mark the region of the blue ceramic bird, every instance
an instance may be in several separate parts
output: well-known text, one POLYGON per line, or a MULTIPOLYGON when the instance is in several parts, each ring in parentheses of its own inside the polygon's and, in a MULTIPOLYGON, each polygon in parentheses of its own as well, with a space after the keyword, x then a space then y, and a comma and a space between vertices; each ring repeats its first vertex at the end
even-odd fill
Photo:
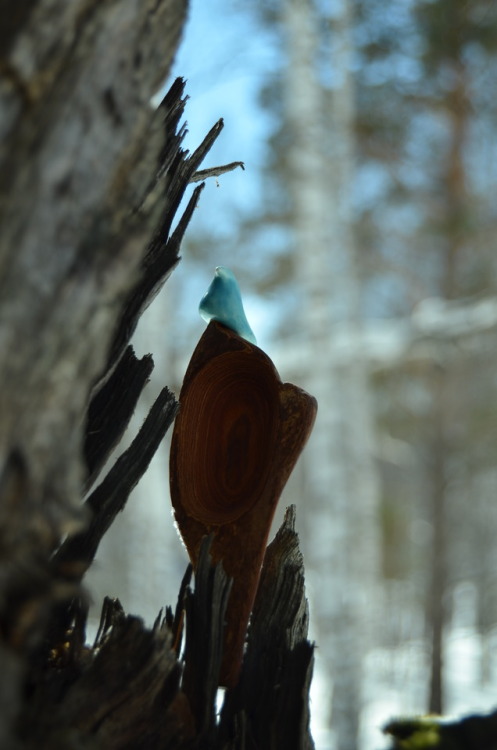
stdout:
POLYGON ((206 321, 214 320, 223 324, 251 343, 256 344, 256 338, 247 320, 244 310, 239 286, 235 276, 228 268, 220 266, 215 269, 215 276, 207 292, 199 304, 199 311, 202 318, 206 321))

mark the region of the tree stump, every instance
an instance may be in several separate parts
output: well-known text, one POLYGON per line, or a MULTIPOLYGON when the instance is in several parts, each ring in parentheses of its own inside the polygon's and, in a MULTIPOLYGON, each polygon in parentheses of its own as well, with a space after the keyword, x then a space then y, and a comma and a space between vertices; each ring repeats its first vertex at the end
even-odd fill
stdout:
POLYGON ((108 2, 31 0, 6 5, 0 36, 0 654, 0 746, 12 750, 124 748, 310 748, 308 697, 313 649, 306 639, 307 618, 302 569, 291 510, 279 535, 267 550, 238 686, 227 692, 220 717, 216 709, 225 609, 230 583, 220 564, 211 565, 208 537, 203 541, 193 589, 187 570, 174 611, 167 607, 150 630, 138 617, 125 614, 118 601, 104 601, 100 629, 93 644, 86 643, 87 600, 83 580, 103 537, 144 471, 177 412, 176 398, 164 387, 135 439, 97 486, 98 476, 125 429, 154 364, 151 355, 138 361, 128 343, 140 316, 178 263, 180 243, 203 186, 198 184, 173 231, 173 221, 189 184, 221 171, 198 169, 223 126, 217 123, 193 155, 183 150, 184 83, 175 80, 158 110, 150 106, 151 97, 168 74, 187 12, 185 0, 115 0, 108 2))

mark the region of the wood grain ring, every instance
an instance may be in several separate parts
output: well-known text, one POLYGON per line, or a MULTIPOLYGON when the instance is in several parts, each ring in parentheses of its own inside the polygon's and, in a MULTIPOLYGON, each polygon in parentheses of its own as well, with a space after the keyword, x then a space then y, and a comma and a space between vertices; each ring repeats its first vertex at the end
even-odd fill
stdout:
POLYGON ((272 464, 271 458, 278 426, 278 395, 273 369, 245 351, 235 351, 219 356, 207 363, 188 391, 188 399, 183 402, 180 421, 189 428, 179 432, 178 445, 180 491, 186 513, 197 520, 208 525, 220 525, 233 522, 249 510, 258 500, 266 484, 272 464))

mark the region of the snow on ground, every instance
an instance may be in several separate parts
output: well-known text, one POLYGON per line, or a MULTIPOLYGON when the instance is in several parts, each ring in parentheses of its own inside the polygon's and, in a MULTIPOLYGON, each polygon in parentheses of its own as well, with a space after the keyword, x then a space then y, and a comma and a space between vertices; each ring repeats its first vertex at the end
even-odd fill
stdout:
MULTIPOLYGON (((361 722, 360 744, 358 750, 382 750, 389 747, 388 738, 383 735, 382 728, 391 718, 425 714, 428 694, 429 654, 422 641, 410 641, 395 649, 378 648, 371 652, 366 659, 363 696, 364 706, 361 722)), ((481 640, 477 633, 469 627, 459 627, 452 630, 446 639, 445 650, 446 673, 445 678, 446 706, 445 717, 455 719, 474 713, 487 713, 497 708, 497 658, 491 654, 497 644, 497 632, 490 634, 487 652, 488 656, 484 656, 481 640), (482 682, 482 658, 488 658, 486 681, 482 682)), ((332 687, 321 669, 318 652, 311 693, 311 729, 317 750, 335 750, 334 737, 328 726, 328 720, 332 697, 332 687)))

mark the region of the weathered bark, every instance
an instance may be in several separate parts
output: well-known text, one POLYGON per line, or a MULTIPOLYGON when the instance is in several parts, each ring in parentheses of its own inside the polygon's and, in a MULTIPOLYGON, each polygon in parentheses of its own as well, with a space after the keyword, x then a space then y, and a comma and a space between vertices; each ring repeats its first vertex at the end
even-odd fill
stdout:
POLYGON ((116 368, 103 387, 99 389, 91 401, 88 410, 84 448, 84 455, 88 473, 85 485, 87 489, 91 486, 109 457, 111 452, 118 444, 126 428, 143 389, 154 367, 154 363, 151 354, 138 361, 130 345, 121 358, 116 368))
POLYGON ((157 199, 150 207, 145 201, 157 172, 160 152, 164 145, 163 114, 150 108, 149 101, 169 70, 185 17, 186 3, 179 0, 115 2, 51 2, 24 3, 20 12, 14 12, 14 2, 4 15, 11 17, 10 34, 3 37, 0 89, 0 118, 3 138, 0 150, 0 291, 2 327, 0 333, 0 448, 4 463, 12 445, 24 456, 34 513, 50 538, 50 527, 69 529, 78 502, 82 471, 80 449, 81 431, 90 385, 101 372, 123 297, 134 283, 157 210, 164 210, 157 199))
MULTIPOLYGON (((0 496, 0 608, 2 673, 0 691, 0 745, 14 749, 30 739, 22 736, 17 721, 25 705, 31 670, 42 657, 44 637, 75 617, 67 602, 78 594, 84 559, 74 559, 70 577, 50 559, 63 534, 84 525, 87 514, 80 510, 85 470, 83 451, 85 415, 92 387, 102 375, 114 331, 130 306, 129 297, 143 286, 147 263, 158 242, 147 247, 151 230, 165 208, 169 222, 189 179, 176 166, 185 162, 178 123, 183 107, 181 83, 175 86, 162 108, 153 111, 149 100, 169 70, 185 17, 186 3, 177 0, 147 1, 101 3, 73 2, 5 3, 0 48, 0 116, 2 140, 0 146, 0 496), (164 181, 168 196, 174 195, 173 206, 164 205, 164 181), (153 189, 162 176, 162 188, 153 189)), ((121 406, 110 417, 114 434, 106 433, 107 450, 117 441, 133 409, 138 393, 128 396, 129 371, 120 384, 121 406)), ((161 239, 162 274, 155 277, 156 288, 176 262, 180 231, 170 242, 166 232, 161 239)), ((89 435, 86 443, 89 474, 103 464, 106 450, 89 435)), ((158 439, 173 414, 170 407, 157 416, 154 428, 158 439)), ((140 450, 127 494, 148 461, 140 450)), ((88 431, 103 429, 92 413, 88 431)))
POLYGON ((212 566, 209 553, 211 540, 205 537, 196 571, 194 589, 190 588, 191 566, 186 572, 174 616, 169 607, 163 617, 160 613, 152 629, 147 629, 138 617, 126 616, 117 600, 105 599, 100 627, 93 646, 85 646, 86 604, 77 598, 67 610, 66 632, 37 651, 25 687, 29 700, 24 702, 19 731, 19 747, 53 750, 69 748, 135 749, 152 750, 164 748, 226 750, 250 748, 313 750, 309 728, 309 692, 313 661, 313 647, 307 640, 308 613, 304 589, 303 565, 294 528, 295 510, 291 508, 274 542, 267 549, 248 639, 247 651, 238 686, 227 692, 221 718, 217 720, 217 694, 222 657, 223 623, 231 583, 219 565, 212 566), (179 655, 184 637, 184 675, 179 655))

